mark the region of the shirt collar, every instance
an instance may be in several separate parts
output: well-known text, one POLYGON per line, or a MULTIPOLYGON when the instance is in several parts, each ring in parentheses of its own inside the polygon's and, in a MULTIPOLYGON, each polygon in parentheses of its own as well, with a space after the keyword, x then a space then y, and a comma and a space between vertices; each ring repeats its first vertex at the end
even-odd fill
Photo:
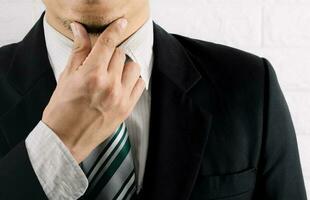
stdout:
MULTIPOLYGON (((153 64, 153 43, 154 39, 152 18, 150 17, 139 29, 126 40, 120 46, 129 57, 134 61, 138 63, 141 67, 141 78, 145 81, 146 89, 147 91, 149 87, 150 80, 153 64)), ((60 33, 50 25, 48 23, 45 16, 43 22, 45 38, 47 49, 49 59, 55 75, 56 80, 58 80, 61 73, 66 65, 67 61, 72 49, 73 45, 73 41, 66 37, 60 33)))

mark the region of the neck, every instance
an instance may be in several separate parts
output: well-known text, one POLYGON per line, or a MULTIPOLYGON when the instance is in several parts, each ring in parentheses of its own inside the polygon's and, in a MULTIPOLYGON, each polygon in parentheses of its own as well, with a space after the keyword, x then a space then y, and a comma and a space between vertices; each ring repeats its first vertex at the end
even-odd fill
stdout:
MULTIPOLYGON (((128 21, 128 24, 124 34, 123 33, 123 37, 122 41, 124 41, 128 38, 134 33, 149 19, 150 15, 150 11, 149 4, 145 4, 143 8, 140 8, 139 12, 131 13, 133 14, 128 14, 124 16, 128 21)), ((62 20, 58 17, 54 15, 46 9, 46 19, 49 25, 51 26, 66 37, 72 40, 74 39, 73 34, 71 30, 64 26, 62 20)), ((98 36, 94 36, 90 35, 90 39, 93 47, 98 38, 98 36)))

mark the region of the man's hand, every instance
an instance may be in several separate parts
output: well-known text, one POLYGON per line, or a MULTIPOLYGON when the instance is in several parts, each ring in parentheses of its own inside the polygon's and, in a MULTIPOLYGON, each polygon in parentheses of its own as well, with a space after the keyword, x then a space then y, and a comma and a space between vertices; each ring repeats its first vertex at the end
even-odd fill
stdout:
POLYGON ((118 19, 109 26, 99 37, 93 48, 91 50, 91 43, 87 33, 82 25, 77 23, 72 23, 72 30, 74 34, 74 48, 70 57, 67 65, 61 76, 49 103, 43 113, 42 121, 48 125, 59 137, 68 148, 77 161, 79 163, 84 160, 95 147, 108 138, 123 121, 129 116, 141 95, 145 87, 144 82, 140 77, 140 68, 137 63, 131 62, 125 63, 126 57, 122 50, 116 47, 122 42, 122 35, 127 23, 126 19, 118 19))

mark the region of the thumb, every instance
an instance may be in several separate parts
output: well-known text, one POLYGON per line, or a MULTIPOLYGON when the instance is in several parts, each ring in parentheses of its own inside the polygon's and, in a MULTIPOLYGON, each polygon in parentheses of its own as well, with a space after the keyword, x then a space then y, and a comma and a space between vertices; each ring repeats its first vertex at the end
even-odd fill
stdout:
POLYGON ((67 67, 69 71, 75 70, 80 66, 81 66, 84 61, 90 52, 91 50, 91 42, 86 30, 85 29, 81 24, 74 22, 70 25, 73 33, 74 39, 74 43, 72 51, 68 61, 68 65, 67 67))

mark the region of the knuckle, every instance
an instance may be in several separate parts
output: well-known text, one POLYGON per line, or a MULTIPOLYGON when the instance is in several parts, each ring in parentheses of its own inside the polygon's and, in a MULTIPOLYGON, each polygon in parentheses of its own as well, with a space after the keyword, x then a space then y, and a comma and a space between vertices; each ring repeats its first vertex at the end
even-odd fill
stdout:
POLYGON ((121 97, 119 89, 113 85, 111 85, 106 88, 106 93, 108 96, 112 104, 116 106, 119 106, 120 102, 120 98, 121 100, 120 95, 121 97))
POLYGON ((99 37, 99 40, 98 38, 100 44, 109 48, 114 48, 116 46, 115 43, 115 42, 112 37, 108 37, 102 36, 103 37, 99 37))
POLYGON ((102 75, 101 77, 99 73, 96 73, 94 72, 90 74, 87 80, 87 85, 90 90, 93 91, 104 87, 105 83, 104 85, 104 81, 102 77, 102 75))
POLYGON ((82 42, 77 42, 74 46, 73 51, 76 53, 88 51, 91 47, 90 44, 89 44, 85 42, 84 43, 82 42))
POLYGON ((118 91, 120 91, 122 86, 121 87, 121 83, 118 79, 112 78, 111 83, 112 86, 118 91))
POLYGON ((127 59, 126 58, 126 56, 124 52, 121 48, 116 48, 115 52, 118 57, 123 60, 127 59))

